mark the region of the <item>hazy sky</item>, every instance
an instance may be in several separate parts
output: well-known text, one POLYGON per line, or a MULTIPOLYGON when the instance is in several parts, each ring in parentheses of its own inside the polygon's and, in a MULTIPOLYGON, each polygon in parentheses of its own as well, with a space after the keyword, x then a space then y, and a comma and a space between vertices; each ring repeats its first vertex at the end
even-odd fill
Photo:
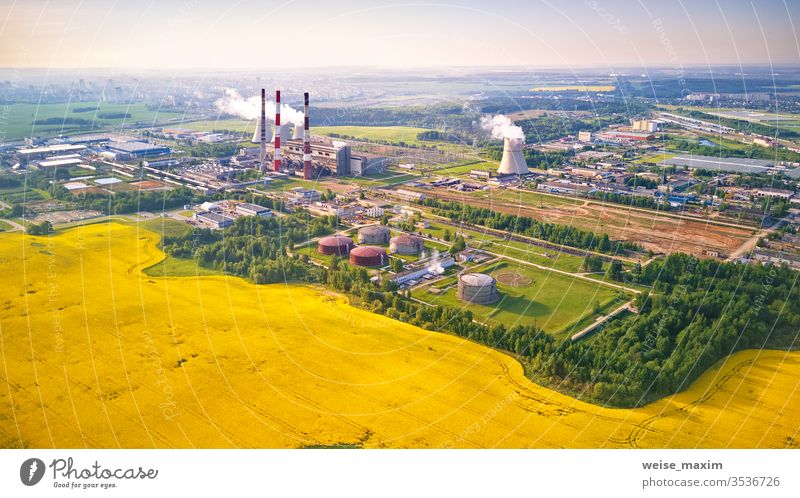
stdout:
POLYGON ((736 0, 481 0, 431 2, 383 0, 291 1, 249 0, 82 0, 0 0, 0 67, 58 67, 213 68, 351 66, 534 65, 573 67, 591 65, 609 67, 659 65, 673 66, 726 63, 799 63, 800 55, 796 30, 800 15, 800 0, 762 0, 753 2, 736 0))

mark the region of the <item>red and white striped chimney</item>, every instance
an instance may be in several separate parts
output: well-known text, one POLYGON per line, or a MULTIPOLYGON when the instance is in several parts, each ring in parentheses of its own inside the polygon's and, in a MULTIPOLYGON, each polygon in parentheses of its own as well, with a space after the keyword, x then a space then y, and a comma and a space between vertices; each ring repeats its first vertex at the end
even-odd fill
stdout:
POLYGON ((282 163, 281 152, 281 139, 280 126, 281 128, 280 111, 281 104, 280 97, 280 90, 276 90, 276 96, 275 125, 274 150, 274 171, 276 172, 280 171, 282 163))
POLYGON ((304 142, 303 165, 303 174, 305 180, 310 180, 312 173, 311 148, 309 125, 309 93, 305 91, 304 96, 304 142))
POLYGON ((266 148, 266 96, 265 89, 261 88, 261 104, 260 127, 260 156, 259 168, 262 172, 266 170, 265 160, 266 148))

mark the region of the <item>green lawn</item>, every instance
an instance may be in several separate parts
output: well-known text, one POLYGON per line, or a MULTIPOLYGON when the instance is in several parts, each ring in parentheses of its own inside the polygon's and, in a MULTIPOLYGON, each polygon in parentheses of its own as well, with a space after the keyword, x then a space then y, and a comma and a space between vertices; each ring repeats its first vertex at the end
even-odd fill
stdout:
POLYGON ((13 227, 9 224, 6 222, 2 220, 0 220, 0 232, 11 230, 13 227))
POLYGON ((422 128, 403 126, 384 126, 380 127, 360 126, 329 126, 325 127, 314 127, 311 134, 329 135, 332 133, 357 139, 376 140, 382 140, 392 142, 403 142, 408 144, 431 143, 429 142, 422 142, 417 139, 417 134, 428 130, 422 128))
POLYGON ((505 273, 518 273, 532 280, 528 286, 512 287, 498 282, 498 288, 502 299, 493 305, 466 304, 456 298, 456 277, 451 277, 436 287, 448 287, 440 295, 427 289, 418 290, 411 295, 432 304, 439 304, 457 307, 472 311, 476 320, 492 325, 499 323, 509 326, 520 324, 534 324, 559 338, 568 336, 573 330, 575 322, 592 321, 597 315, 594 310, 598 304, 602 313, 621 300, 618 292, 602 285, 591 283, 559 274, 504 260, 474 269, 495 276, 505 273))
POLYGON ((6 139, 13 140, 36 135, 48 136, 104 129, 124 125, 161 123, 178 120, 183 117, 183 112, 149 110, 144 103, 124 104, 115 104, 91 102, 71 102, 54 104, 37 104, 19 103, 10 105, 7 123, 4 130, 6 139), (55 124, 39 125, 33 125, 34 120, 48 119, 51 118, 62 120, 69 118, 75 118, 92 121, 92 124, 72 124, 59 122, 55 124), (99 116, 107 113, 127 113, 131 116, 127 118, 103 118, 99 116), (84 110, 76 113, 75 109, 84 110))
POLYGON ((445 165, 444 167, 434 168, 436 174, 452 176, 464 176, 469 174, 473 170, 486 170, 496 172, 499 165, 498 163, 486 161, 477 161, 473 160, 471 161, 463 162, 450 165, 445 165))
POLYGON ((133 225, 159 234, 163 237, 179 237, 184 235, 192 230, 192 228, 189 224, 180 222, 170 218, 164 217, 160 217, 138 222, 129 222, 133 225))
POLYGON ((163 261, 147 268, 142 271, 147 275, 157 277, 169 276, 176 277, 186 277, 212 275, 221 275, 224 273, 214 270, 205 268, 199 265, 195 259, 175 258, 171 256, 167 256, 163 261))

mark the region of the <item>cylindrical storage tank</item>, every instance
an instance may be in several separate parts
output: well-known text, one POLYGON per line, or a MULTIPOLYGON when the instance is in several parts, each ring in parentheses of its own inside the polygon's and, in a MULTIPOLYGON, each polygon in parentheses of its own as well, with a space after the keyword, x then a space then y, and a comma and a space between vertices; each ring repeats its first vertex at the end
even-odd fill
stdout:
POLYGON ((360 246, 353 248, 350 252, 350 263, 357 266, 365 266, 370 267, 383 266, 387 261, 387 255, 385 250, 381 247, 369 246, 360 246))
POLYGON ((390 246, 390 252, 398 254, 409 255, 416 255, 422 252, 424 245, 423 239, 420 237, 412 235, 398 235, 390 239, 389 248, 390 246))
POLYGON ((358 239, 359 243, 364 244, 384 245, 389 243, 390 235, 390 231, 387 227, 379 225, 369 225, 358 230, 358 239))
POLYGON ((490 304, 495 302, 499 299, 499 295, 496 284, 496 280, 492 277, 488 275, 479 273, 469 273, 460 275, 458 282, 457 296, 460 300, 475 304, 490 304))
POLYGON ((344 256, 348 255, 354 244, 352 238, 345 236, 336 235, 334 236, 330 236, 324 237, 319 240, 317 249, 318 253, 326 255, 333 255, 344 256))

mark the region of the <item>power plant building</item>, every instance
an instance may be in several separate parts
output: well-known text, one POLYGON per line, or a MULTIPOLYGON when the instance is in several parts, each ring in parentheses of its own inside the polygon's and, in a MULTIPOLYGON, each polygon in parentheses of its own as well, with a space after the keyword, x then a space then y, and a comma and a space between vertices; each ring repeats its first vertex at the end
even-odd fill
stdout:
POLYGON ((369 225, 358 230, 358 240, 361 244, 384 245, 388 244, 390 239, 390 229, 381 225, 369 225))
POLYGON ((372 246, 358 246, 351 250, 349 259, 350 263, 356 266, 373 267, 383 266, 387 263, 388 259, 386 252, 383 248, 372 246))
POLYGON ((467 273, 459 276, 457 292, 457 297, 463 301, 474 304, 491 304, 499 300, 499 293, 497 289, 496 280, 492 277, 488 275, 479 273, 467 273))
POLYGON ((390 252, 403 255, 418 255, 424 250, 424 243, 422 238, 414 235, 397 235, 399 236, 392 237, 389 244, 390 252))
POLYGON ((378 174, 385 171, 390 159, 365 152, 353 153, 347 143, 320 137, 311 137, 308 118, 308 93, 304 93, 304 123, 281 123, 280 112, 280 91, 276 92, 275 132, 273 136, 270 126, 266 125, 265 104, 265 91, 262 89, 262 115, 257 119, 252 141, 260 144, 260 163, 265 164, 265 156, 271 154, 275 171, 289 171, 302 172, 305 179, 309 180, 323 174, 338 176, 378 174))

